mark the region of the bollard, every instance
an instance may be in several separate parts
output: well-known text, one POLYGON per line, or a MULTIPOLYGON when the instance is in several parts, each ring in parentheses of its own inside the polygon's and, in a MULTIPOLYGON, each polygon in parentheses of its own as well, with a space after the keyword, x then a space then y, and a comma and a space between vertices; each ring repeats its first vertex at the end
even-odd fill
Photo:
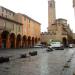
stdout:
POLYGON ((34 52, 29 52, 29 55, 33 56, 37 55, 37 51, 32 51, 34 52))
POLYGON ((66 62, 71 62, 71 59, 70 59, 66 62))
POLYGON ((70 65, 66 64, 65 63, 64 68, 69 68, 69 66, 70 65))
POLYGON ((3 57, 0 57, 0 63, 1 63, 5 62, 3 61, 3 57))
POLYGON ((75 73, 72 74, 75 75, 75 73))
POLYGON ((9 62, 9 57, 4 57, 4 62, 9 62))
POLYGON ((26 58, 28 56, 25 54, 21 54, 20 58, 26 58))
POLYGON ((49 48, 45 51, 50 52, 54 51, 53 50, 52 48, 49 48))
POLYGON ((0 57, 0 63, 9 62, 9 57, 0 57))

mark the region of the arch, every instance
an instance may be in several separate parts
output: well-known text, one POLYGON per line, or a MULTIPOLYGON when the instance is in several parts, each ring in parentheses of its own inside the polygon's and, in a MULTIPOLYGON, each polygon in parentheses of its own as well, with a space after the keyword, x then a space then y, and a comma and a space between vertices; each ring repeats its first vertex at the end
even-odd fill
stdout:
POLYGON ((28 47, 31 47, 31 38, 32 37, 28 36, 28 47))
POLYGON ((37 44, 37 36, 35 39, 35 44, 37 44))
POLYGON ((0 48, 2 48, 2 42, 1 33, 0 36, 0 48))
POLYGON ((75 44, 75 39, 73 39, 73 44, 75 44))
POLYGON ((10 48, 15 48, 15 35, 16 34, 12 33, 10 35, 10 48))
POLYGON ((63 38, 63 43, 64 47, 67 47, 67 40, 64 36, 63 38))
POLYGON ((24 42, 27 38, 24 34, 23 39, 24 42))
POLYGON ((9 34, 9 32, 7 31, 3 31, 1 35, 2 39, 7 39, 7 38, 9 34))
POLYGON ((21 35, 19 34, 18 33, 17 38, 18 41, 21 40, 21 35))
POLYGON ((27 38, 25 34, 22 39, 22 46, 23 48, 27 47, 27 38))
POLYGON ((21 36, 22 35, 18 34, 16 40, 16 46, 17 48, 21 48, 21 36))
POLYGON ((32 39, 32 45, 33 47, 35 43, 34 39, 35 40, 33 36, 32 39))
POLYGON ((2 41, 2 48, 7 48, 7 47, 6 44, 7 46, 7 41, 9 33, 8 31, 3 31, 1 35, 2 41))
POLYGON ((40 38, 38 38, 38 41, 40 41, 40 38))

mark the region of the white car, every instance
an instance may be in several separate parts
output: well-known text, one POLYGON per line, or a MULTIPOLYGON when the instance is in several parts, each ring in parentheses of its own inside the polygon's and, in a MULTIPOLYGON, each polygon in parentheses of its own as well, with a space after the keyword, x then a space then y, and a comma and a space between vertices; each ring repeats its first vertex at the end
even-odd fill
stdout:
POLYGON ((63 44, 60 43, 62 42, 52 42, 50 48, 53 48, 59 50, 57 49, 64 50, 63 44))
POLYGON ((73 44, 69 44, 69 47, 72 48, 73 46, 73 44))

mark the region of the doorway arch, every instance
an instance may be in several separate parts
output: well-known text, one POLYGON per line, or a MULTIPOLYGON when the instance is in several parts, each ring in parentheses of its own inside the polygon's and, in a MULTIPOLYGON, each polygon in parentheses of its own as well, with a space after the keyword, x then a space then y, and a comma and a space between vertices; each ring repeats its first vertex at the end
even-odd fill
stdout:
POLYGON ((7 40, 9 33, 8 31, 3 31, 1 35, 2 41, 2 48, 8 48, 6 47, 7 41, 7 40))
POLYGON ((64 47, 67 47, 67 40, 64 36, 63 38, 63 43, 64 47))
POLYGON ((12 33, 10 35, 10 48, 15 48, 15 35, 16 34, 12 33))
POLYGON ((22 41, 22 46, 23 48, 27 47, 27 38, 24 34, 22 41))
POLYGON ((31 38, 32 37, 28 36, 28 47, 31 47, 31 38))
POLYGON ((35 44, 37 44, 37 36, 35 39, 35 44))
POLYGON ((17 36, 16 42, 16 46, 17 48, 21 48, 21 35, 19 33, 17 36))
POLYGON ((34 46, 35 41, 33 40, 35 40, 33 36, 32 39, 32 46, 34 46))

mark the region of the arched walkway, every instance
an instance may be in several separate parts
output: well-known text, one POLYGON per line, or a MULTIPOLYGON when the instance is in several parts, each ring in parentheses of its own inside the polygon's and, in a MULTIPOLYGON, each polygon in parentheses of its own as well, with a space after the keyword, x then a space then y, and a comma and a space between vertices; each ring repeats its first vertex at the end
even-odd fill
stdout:
POLYGON ((2 48, 2 39, 0 34, 0 48, 2 48))
POLYGON ((73 39, 73 44, 75 44, 75 39, 73 39))
POLYGON ((33 36, 32 39, 32 45, 33 47, 35 43, 34 39, 35 40, 33 36))
POLYGON ((2 48, 8 48, 9 43, 8 38, 9 32, 7 31, 3 31, 1 35, 2 41, 2 48))
POLYGON ((17 48, 21 48, 21 35, 19 33, 17 36, 16 42, 16 46, 17 48))
POLYGON ((28 40, 28 47, 31 47, 31 37, 29 35, 28 40))
POLYGON ((10 35, 10 48, 15 48, 15 35, 16 34, 12 33, 10 35))
POLYGON ((35 39, 35 44, 37 44, 37 36, 35 39))
POLYGON ((22 41, 22 46, 23 48, 27 47, 27 38, 24 34, 22 41))
POLYGON ((39 37, 37 42, 40 43, 40 39, 39 37))

